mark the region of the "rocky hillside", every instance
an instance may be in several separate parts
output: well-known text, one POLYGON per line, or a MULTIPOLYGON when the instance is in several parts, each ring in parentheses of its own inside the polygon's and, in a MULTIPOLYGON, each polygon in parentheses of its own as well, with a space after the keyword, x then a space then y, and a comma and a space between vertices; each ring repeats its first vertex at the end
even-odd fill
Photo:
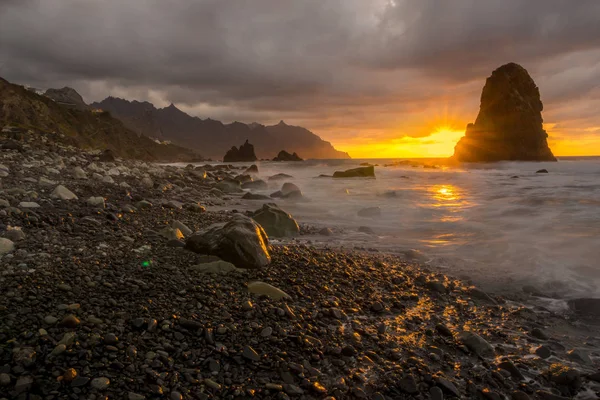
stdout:
POLYGON ((48 89, 43 95, 53 100, 57 103, 63 106, 70 108, 74 108, 80 110, 87 110, 90 108, 84 101, 82 97, 75 89, 69 87, 65 87, 61 89, 48 89))
POLYGON ((194 152, 177 146, 159 144, 145 136, 141 136, 125 127, 122 122, 112 117, 107 113, 100 113, 63 106, 47 97, 41 96, 0 78, 0 126, 15 126, 35 131, 50 132, 56 132, 65 136, 65 141, 78 147, 86 149, 111 149, 115 155, 126 158, 131 158, 152 161, 190 161, 201 157, 194 152))
POLYGON ((330 159, 339 158, 351 158, 347 153, 336 150, 333 146, 305 128, 287 125, 282 120, 279 124, 272 126, 265 126, 257 123, 247 124, 236 122, 229 124, 210 119, 202 119, 190 116, 173 105, 158 109, 148 102, 129 101, 113 97, 109 97, 101 102, 90 105, 107 111, 137 133, 170 141, 174 143, 200 151, 203 155, 219 160, 231 147, 243 142, 247 139, 254 144, 257 156, 262 159, 273 159, 282 148, 301 154, 306 158, 330 159))
POLYGON ((510 160, 529 161, 557 161, 548 146, 547 139, 548 135, 542 125, 543 121, 541 113, 543 108, 538 87, 525 69, 521 65, 510 63, 497 68, 487 80, 481 95, 481 101, 479 113, 474 124, 468 124, 465 136, 456 144, 454 158, 459 161, 466 162, 484 162, 510 160))

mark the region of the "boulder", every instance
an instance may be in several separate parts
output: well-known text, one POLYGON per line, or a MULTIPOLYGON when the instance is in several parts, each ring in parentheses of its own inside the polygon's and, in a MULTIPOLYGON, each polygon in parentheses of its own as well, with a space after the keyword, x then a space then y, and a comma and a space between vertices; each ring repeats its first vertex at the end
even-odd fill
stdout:
POLYGON ((272 176, 267 179, 270 181, 279 180, 283 180, 293 178, 292 176, 284 173, 279 173, 277 174, 272 176))
POLYGON ((252 219, 240 214, 235 214, 231 221, 224 224, 218 224, 196 233, 189 238, 186 243, 186 248, 197 253, 217 256, 226 261, 233 263, 236 267, 250 269, 263 267, 269 264, 271 259, 268 249, 268 237, 263 228, 252 219))
POLYGON ((364 208, 358 211, 358 216, 363 217, 373 218, 382 216, 381 215, 381 211, 380 207, 376 206, 377 207, 370 207, 364 208))
POLYGON ((106 149, 98 158, 99 161, 102 162, 114 162, 115 160, 115 156, 111 149, 106 149))
POLYGON ((180 221, 178 220, 174 220, 176 221, 173 221, 171 226, 172 228, 177 229, 186 237, 192 235, 193 231, 186 225, 180 221))
POLYGON ((275 158, 273 158, 273 161, 303 161, 303 159, 298 156, 295 152, 292 154, 289 153, 284 150, 281 150, 275 158))
POLYGON ((287 182, 283 184, 281 189, 282 197, 285 197, 289 195, 293 192, 298 192, 301 196, 301 191, 299 187, 293 183, 287 182))
POLYGON ((375 170, 374 166, 369 166, 365 167, 361 167, 347 170, 343 171, 335 171, 333 177, 336 178, 342 178, 365 177, 375 177, 375 170))
POLYGON ((215 187, 224 193, 237 193, 242 192, 241 185, 239 181, 233 179, 227 178, 215 184, 215 187))
POLYGON ((234 146, 227 152, 223 158, 223 162, 251 162, 257 160, 254 150, 254 146, 247 141, 246 139, 245 143, 238 148, 234 146))
POLYGON ((490 344, 484 339, 480 336, 470 331, 467 331, 460 334, 459 337, 460 341, 470 350, 477 355, 483 357, 494 357, 495 353, 494 347, 490 344))
POLYGON ((538 87, 525 69, 521 65, 510 63, 497 68, 487 79, 481 95, 480 109, 475 122, 467 125, 465 134, 456 145, 453 158, 461 162, 488 162, 508 160, 535 161, 557 161, 548 145, 547 139, 548 135, 543 128, 543 121, 541 113, 543 108, 538 87))
POLYGON ((244 174, 257 174, 259 173, 257 165, 253 164, 244 171, 244 174))
POLYGON ((79 198, 72 192, 64 186, 60 185, 58 185, 51 194, 52 199, 53 198, 57 198, 63 200, 75 200, 79 198))
POLYGON ((269 235, 277 237, 284 237, 295 236, 299 234, 299 226, 292 216, 281 209, 275 203, 265 203, 262 208, 253 213, 252 218, 262 226, 267 233, 269 235))
POLYGON ((233 178, 242 184, 252 182, 253 180, 252 176, 251 176, 247 174, 246 174, 237 175, 237 176, 233 178))
POLYGON ((547 169, 539 169, 541 170, 537 170, 536 173, 539 174, 547 174, 549 173, 547 169))
POLYGON ((72 173, 74 178, 84 180, 82 179, 87 179, 87 175, 85 171, 80 167, 79 168, 78 166, 73 168, 72 173))
POLYGON ((241 187, 243 188, 241 189, 252 189, 263 190, 268 188, 268 187, 267 183, 263 180, 255 180, 257 181, 252 181, 243 183, 241 187))

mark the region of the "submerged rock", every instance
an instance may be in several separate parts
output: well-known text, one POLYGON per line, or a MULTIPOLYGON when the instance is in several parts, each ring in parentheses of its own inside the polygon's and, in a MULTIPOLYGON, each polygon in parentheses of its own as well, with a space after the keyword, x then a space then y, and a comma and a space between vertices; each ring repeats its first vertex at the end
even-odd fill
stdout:
POLYGON ((256 194, 248 192, 242 196, 242 199, 249 200, 270 200, 272 199, 268 196, 260 194, 256 194))
POLYGON ((275 204, 273 203, 267 203, 260 209, 254 212, 252 218, 262 226, 268 235, 278 237, 295 236, 299 234, 299 226, 293 217, 284 211, 275 204))
POLYGON ((235 214, 231 221, 224 224, 213 225, 205 230, 196 233, 189 238, 186 243, 186 248, 197 253, 217 256, 224 260, 232 263, 239 268, 246 268, 250 269, 263 267, 269 264, 271 259, 268 249, 268 237, 263 228, 257 223, 251 219, 240 214, 235 214))
POLYGON ((541 113, 543 108, 538 87, 525 69, 516 63, 508 63, 495 70, 487 80, 482 92, 479 113, 474 124, 468 124, 465 135, 455 146, 454 158, 461 162, 486 162, 508 160, 537 161, 557 161, 548 145, 547 140, 548 135, 543 128, 543 121, 541 113))
POLYGON ((375 177, 375 171, 374 166, 368 166, 366 167, 361 167, 347 170, 343 171, 338 171, 334 172, 333 177, 336 178, 340 178, 363 177, 375 177))
POLYGON ((568 300, 568 306, 576 313, 585 316, 589 316, 600 317, 600 298, 578 298, 574 299, 568 300))
POLYGON ((245 143, 238 148, 234 146, 228 151, 223 158, 223 162, 249 162, 257 160, 254 150, 254 146, 247 141, 246 139, 245 143))
POLYGON ((364 208, 358 211, 358 216, 372 218, 381 216, 381 211, 380 207, 376 206, 377 207, 370 207, 364 208))

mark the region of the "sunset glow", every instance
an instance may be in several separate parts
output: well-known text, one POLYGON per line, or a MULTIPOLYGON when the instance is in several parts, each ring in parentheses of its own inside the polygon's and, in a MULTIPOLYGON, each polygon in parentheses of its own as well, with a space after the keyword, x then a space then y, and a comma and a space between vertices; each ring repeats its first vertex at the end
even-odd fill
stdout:
POLYGON ((369 143, 368 140, 356 140, 351 143, 340 144, 339 147, 347 151, 355 158, 427 158, 448 157, 453 154, 455 143, 464 135, 464 131, 456 130, 446 127, 439 127, 428 136, 418 137, 413 137, 401 135, 397 138, 375 143, 369 143))

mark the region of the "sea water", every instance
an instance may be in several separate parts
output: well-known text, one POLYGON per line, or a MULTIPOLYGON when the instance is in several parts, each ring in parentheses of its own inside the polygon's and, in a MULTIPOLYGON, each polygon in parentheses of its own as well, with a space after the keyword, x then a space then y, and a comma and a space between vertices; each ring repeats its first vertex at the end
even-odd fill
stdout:
MULTIPOLYGON (((361 247, 409 255, 460 277, 468 276, 482 285, 508 291, 520 290, 524 285, 534 285, 545 293, 563 297, 600 296, 600 158, 563 158, 553 163, 506 162, 453 167, 425 168, 421 163, 386 166, 399 160, 312 160, 301 162, 258 162, 260 178, 265 180, 272 175, 285 172, 294 178, 270 183, 269 190, 252 192, 268 195, 280 188, 283 182, 291 181, 301 188, 306 201, 277 200, 280 206, 295 217, 299 223, 334 229, 335 236, 312 235, 303 239, 318 244, 328 244, 350 248, 361 247), (334 171, 358 167, 364 161, 375 165, 376 179, 360 178, 347 179, 317 178, 321 174, 332 175, 334 171), (367 218, 358 216, 358 211, 366 207, 380 207, 381 217, 367 218), (370 227, 375 234, 358 233, 359 226, 370 227), (549 173, 535 173, 544 168, 549 173)), ((241 201, 239 205, 244 209, 259 208, 261 201, 241 201)))

